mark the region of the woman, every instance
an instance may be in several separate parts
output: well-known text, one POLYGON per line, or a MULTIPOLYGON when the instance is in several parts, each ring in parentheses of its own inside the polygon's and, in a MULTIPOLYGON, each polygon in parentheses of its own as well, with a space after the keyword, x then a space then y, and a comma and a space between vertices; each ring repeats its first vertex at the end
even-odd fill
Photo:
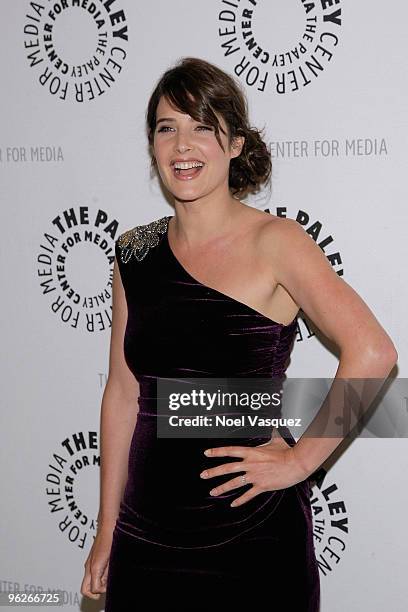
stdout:
POLYGON ((320 587, 313 541, 309 477, 336 448, 343 438, 282 437, 275 428, 269 437, 220 440, 159 438, 157 434, 157 378, 275 377, 284 376, 297 327, 297 313, 301 308, 342 352, 336 377, 386 377, 398 358, 393 343, 362 299, 333 270, 321 250, 296 221, 279 218, 247 206, 236 197, 261 187, 270 177, 271 157, 259 131, 248 126, 247 102, 240 86, 230 76, 206 61, 186 57, 161 77, 150 99, 146 116, 153 163, 173 201, 176 213, 127 230, 117 239, 113 283, 113 313, 109 374, 101 409, 101 498, 97 536, 87 559, 81 593, 96 600, 106 590, 106 612, 140 609, 142 600, 181 610, 269 603, 272 609, 318 612, 320 587))

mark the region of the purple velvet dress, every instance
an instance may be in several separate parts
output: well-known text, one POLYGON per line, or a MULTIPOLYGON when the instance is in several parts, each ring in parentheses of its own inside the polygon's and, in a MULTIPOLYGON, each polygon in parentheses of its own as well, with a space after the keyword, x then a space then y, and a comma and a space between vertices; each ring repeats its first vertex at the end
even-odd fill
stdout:
MULTIPOLYGON (((162 603, 169 610, 223 609, 224 604, 239 609, 267 604, 270 611, 318 612, 320 595, 319 573, 315 555, 309 480, 283 490, 263 492, 236 508, 229 505, 253 485, 249 484, 215 497, 209 495, 210 490, 241 473, 201 479, 203 469, 238 460, 232 457, 208 458, 202 453, 206 448, 229 445, 254 446, 266 443, 269 438, 199 439, 161 438, 157 436, 156 377, 176 378, 267 377, 284 375, 297 329, 297 317, 288 325, 277 323, 241 302, 201 283, 189 274, 174 255, 169 244, 167 230, 170 217, 166 216, 123 233, 115 243, 115 252, 128 304, 128 318, 124 342, 125 361, 140 384, 139 411, 129 453, 128 478, 113 536, 106 594, 106 612, 141 611, 162 603)), ((289 434, 286 440, 291 447, 296 440, 289 434)))

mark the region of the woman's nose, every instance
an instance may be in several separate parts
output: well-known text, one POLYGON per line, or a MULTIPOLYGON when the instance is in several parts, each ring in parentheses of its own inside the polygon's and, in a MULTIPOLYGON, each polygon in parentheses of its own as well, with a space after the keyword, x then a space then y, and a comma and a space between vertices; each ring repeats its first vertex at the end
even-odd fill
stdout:
POLYGON ((180 132, 179 132, 176 138, 176 142, 175 147, 176 145, 176 150, 181 152, 187 150, 191 148, 188 137, 187 135, 180 132))
POLYGON ((187 152, 186 151, 191 149, 191 147, 187 145, 182 144, 178 144, 176 147, 176 150, 181 153, 187 152))

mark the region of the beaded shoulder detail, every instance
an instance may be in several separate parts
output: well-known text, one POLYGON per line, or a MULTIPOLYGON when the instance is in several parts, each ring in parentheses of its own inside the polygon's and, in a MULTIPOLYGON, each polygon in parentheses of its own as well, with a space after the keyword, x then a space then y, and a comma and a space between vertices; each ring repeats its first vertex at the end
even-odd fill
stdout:
POLYGON ((137 261, 142 261, 148 253, 150 249, 158 245, 160 236, 165 233, 171 216, 165 216, 147 224, 137 226, 122 233, 116 241, 120 250, 120 257, 122 262, 126 263, 134 256, 137 261))

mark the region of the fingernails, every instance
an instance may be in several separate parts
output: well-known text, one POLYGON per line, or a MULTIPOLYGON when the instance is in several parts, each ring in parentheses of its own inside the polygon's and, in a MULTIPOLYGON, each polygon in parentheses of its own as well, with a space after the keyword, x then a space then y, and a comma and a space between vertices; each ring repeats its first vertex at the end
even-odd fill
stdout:
POLYGON ((205 450, 204 453, 206 456, 210 456, 211 454, 211 450, 209 449, 207 450, 205 450))
POLYGON ((208 473, 209 472, 205 471, 201 473, 200 476, 202 478, 206 478, 208 477, 208 473))

